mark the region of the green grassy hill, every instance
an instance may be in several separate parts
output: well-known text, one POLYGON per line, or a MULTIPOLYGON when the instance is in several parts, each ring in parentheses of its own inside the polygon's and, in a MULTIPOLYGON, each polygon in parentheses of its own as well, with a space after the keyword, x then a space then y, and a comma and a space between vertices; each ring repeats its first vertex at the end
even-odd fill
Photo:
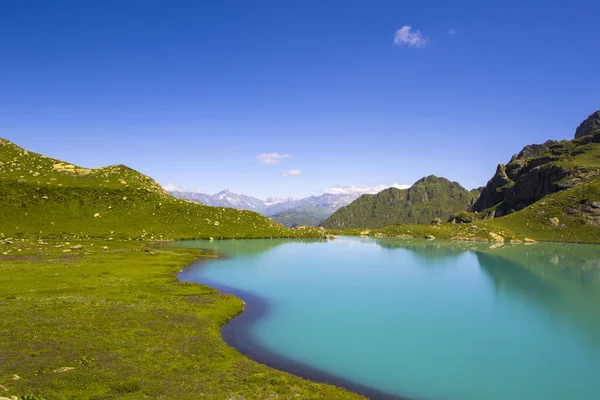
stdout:
POLYGON ((379 228, 394 224, 428 224, 438 217, 445 222, 454 213, 467 209, 479 192, 475 191, 469 192, 457 183, 431 175, 418 181, 410 189, 403 189, 389 188, 374 195, 364 195, 349 205, 338 210, 330 217, 322 223, 322 226, 330 229, 379 228))
POLYGON ((150 178, 123 165, 92 169, 83 168, 25 150, 6 140, 0 138, 0 238, 28 236, 64 238, 69 237, 159 240, 205 238, 316 237, 320 233, 315 229, 288 229, 254 212, 225 208, 215 208, 172 197, 150 178))

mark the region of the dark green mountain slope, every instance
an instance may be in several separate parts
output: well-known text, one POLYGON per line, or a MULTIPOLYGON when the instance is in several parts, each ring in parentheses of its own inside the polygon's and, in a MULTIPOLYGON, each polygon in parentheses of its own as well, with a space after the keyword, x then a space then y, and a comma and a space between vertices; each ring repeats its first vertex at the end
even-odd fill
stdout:
POLYGON ((402 189, 390 188, 373 195, 364 195, 349 205, 338 210, 333 215, 323 222, 322 226, 333 229, 370 228, 379 228, 394 224, 428 224, 437 218, 446 221, 453 214, 459 211, 468 209, 474 198, 480 193, 476 190, 469 192, 457 183, 431 175, 418 181, 410 189, 402 189))
MULTIPOLYGON (((484 218, 504 216, 523 209, 537 202, 550 194, 566 191, 583 186, 590 186, 585 192, 594 192, 594 186, 598 184, 598 178, 600 171, 600 131, 588 131, 586 135, 581 135, 581 126, 595 126, 584 122, 578 129, 579 137, 571 141, 548 141, 544 144, 527 146, 518 154, 514 155, 509 163, 498 165, 496 172, 470 210, 477 212, 484 218)), ((573 216, 573 208, 593 208, 593 205, 581 205, 571 204, 564 212, 573 216)), ((595 200, 585 194, 580 200, 592 204, 595 200)))
POLYGON ((76 237, 155 240, 166 239, 201 238, 310 237, 318 235, 315 229, 290 230, 254 212, 216 207, 211 207, 172 197, 150 178, 122 165, 93 169, 83 168, 25 150, 4 139, 0 139, 0 238, 27 236, 50 237, 76 237))

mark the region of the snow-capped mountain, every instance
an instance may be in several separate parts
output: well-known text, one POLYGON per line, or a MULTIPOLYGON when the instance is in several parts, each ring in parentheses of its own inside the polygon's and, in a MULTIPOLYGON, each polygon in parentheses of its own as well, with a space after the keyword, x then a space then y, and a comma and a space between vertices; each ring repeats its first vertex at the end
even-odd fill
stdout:
POLYGON ((226 189, 213 195, 212 196, 212 204, 208 204, 214 206, 235 208, 262 212, 265 208, 265 201, 249 196, 232 192, 226 189))
POLYGON ((326 194, 299 199, 290 198, 286 199, 271 197, 265 201, 249 196, 232 192, 227 189, 212 195, 198 191, 189 191, 172 186, 164 188, 174 196, 212 206, 235 208, 255 211, 270 217, 279 222, 279 215, 287 211, 294 210, 281 217, 281 222, 288 226, 293 226, 310 222, 315 226, 338 209, 349 204, 357 198, 359 194, 326 194))
POLYGON ((292 199, 275 204, 266 208, 262 213, 267 216, 272 216, 291 209, 298 208, 308 209, 311 208, 332 208, 337 209, 347 205, 359 197, 359 194, 331 194, 327 193, 319 196, 312 196, 296 200, 292 199))
POLYGON ((180 198, 202 203, 209 206, 233 208, 262 212, 267 207, 264 201, 253 197, 231 192, 230 190, 226 189, 213 195, 196 191, 189 191, 178 189, 172 189, 167 187, 166 190, 174 196, 180 198))

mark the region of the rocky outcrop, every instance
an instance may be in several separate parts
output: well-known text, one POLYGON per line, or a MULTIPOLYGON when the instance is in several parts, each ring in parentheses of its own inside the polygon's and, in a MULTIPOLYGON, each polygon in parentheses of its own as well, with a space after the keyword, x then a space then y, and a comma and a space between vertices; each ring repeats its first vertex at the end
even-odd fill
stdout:
POLYGON ((575 131, 575 138, 578 138, 592 134, 600 131, 600 110, 590 115, 587 119, 583 121, 575 131))
POLYGON ((551 146, 556 145, 559 141, 549 140, 542 144, 538 144, 526 145, 519 153, 514 155, 511 161, 527 157, 534 157, 540 154, 549 150, 551 146))
POLYGON ((587 144, 600 142, 600 132, 572 141, 548 141, 540 145, 528 145, 506 165, 500 164, 497 169, 495 174, 485 187, 475 204, 471 207, 471 211, 480 212, 486 210, 493 211, 493 217, 500 217, 520 210, 550 194, 575 187, 590 180, 599 174, 599 169, 586 163, 581 163, 572 158, 591 150, 587 144))
POLYGON ((588 199, 584 199, 577 204, 570 206, 567 212, 571 215, 582 217, 586 224, 591 225, 596 227, 600 227, 600 201, 593 201, 588 199))

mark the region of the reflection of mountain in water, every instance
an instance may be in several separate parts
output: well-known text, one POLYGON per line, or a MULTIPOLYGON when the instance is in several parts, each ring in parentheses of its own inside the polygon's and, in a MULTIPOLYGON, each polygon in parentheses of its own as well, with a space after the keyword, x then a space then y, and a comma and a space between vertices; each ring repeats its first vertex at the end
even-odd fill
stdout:
POLYGON ((403 249, 411 251, 420 258, 428 260, 438 260, 450 257, 455 257, 467 252, 474 252, 489 248, 491 244, 485 243, 463 242, 443 241, 439 240, 433 241, 422 239, 407 239, 385 238, 378 238, 374 241, 380 246, 387 249, 403 249))
POLYGON ((250 240, 222 240, 208 241, 204 240, 194 241, 184 241, 171 243, 170 246, 184 248, 195 248, 206 249, 210 254, 230 256, 230 257, 246 255, 255 255, 266 252, 276 247, 290 243, 310 243, 327 242, 323 239, 254 239, 250 240))
POLYGON ((520 248, 509 247, 502 250, 496 249, 492 252, 478 252, 477 257, 481 267, 492 279, 498 295, 513 296, 525 299, 530 303, 544 310, 549 318, 563 321, 586 335, 596 346, 600 346, 600 256, 598 246, 540 244, 535 246, 519 246, 520 248))
POLYGON ((456 257, 466 252, 474 253, 483 272, 491 278, 498 295, 503 296, 516 297, 544 311, 548 318, 562 321, 581 332, 600 348, 600 246, 556 243, 541 243, 534 245, 509 245, 497 247, 488 243, 466 243, 447 241, 430 241, 414 239, 376 239, 377 244, 388 249, 403 249, 411 251, 421 258, 440 261, 444 259, 456 257))

